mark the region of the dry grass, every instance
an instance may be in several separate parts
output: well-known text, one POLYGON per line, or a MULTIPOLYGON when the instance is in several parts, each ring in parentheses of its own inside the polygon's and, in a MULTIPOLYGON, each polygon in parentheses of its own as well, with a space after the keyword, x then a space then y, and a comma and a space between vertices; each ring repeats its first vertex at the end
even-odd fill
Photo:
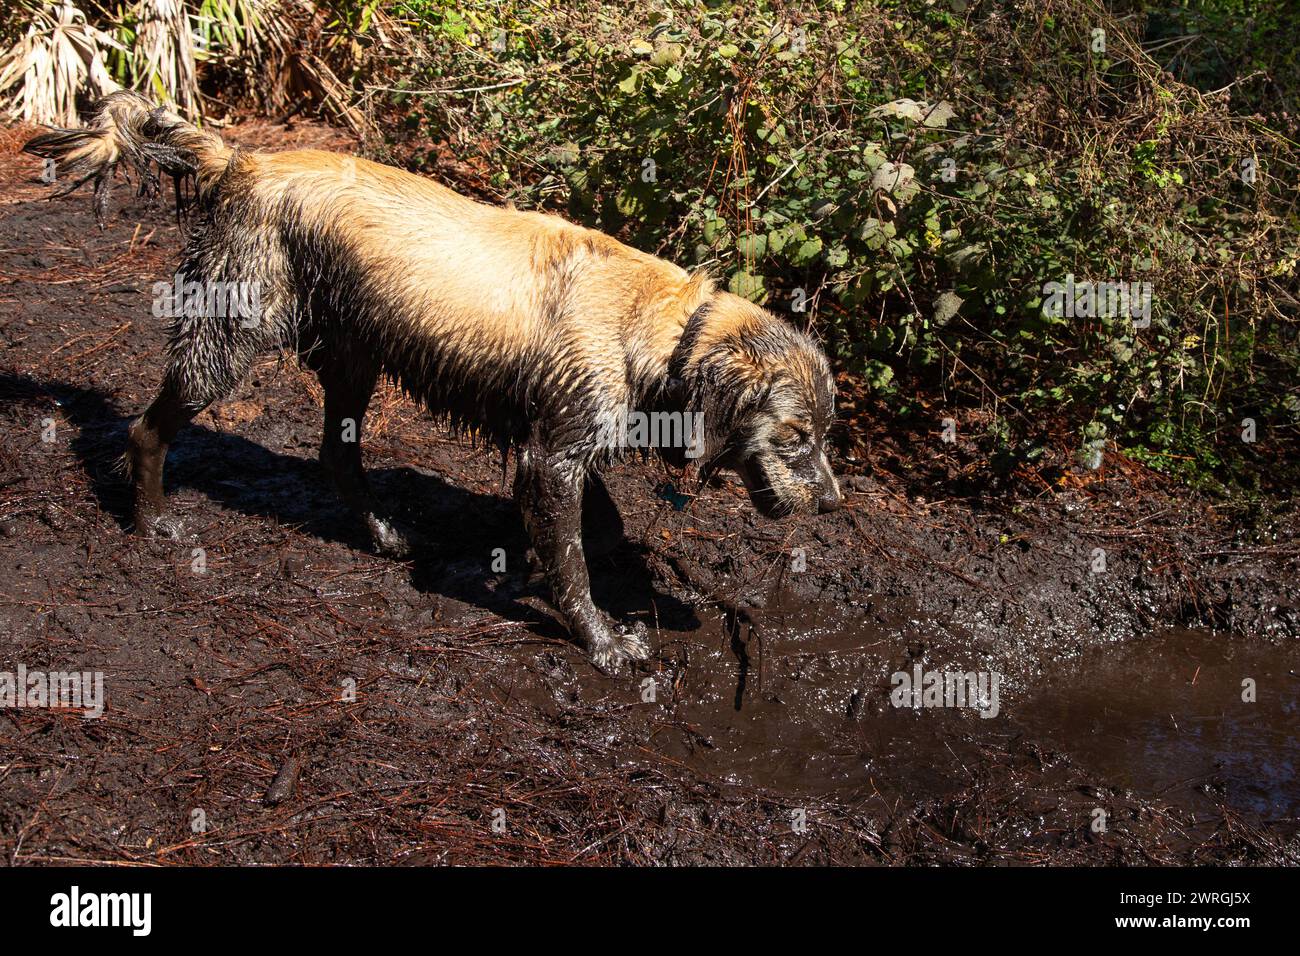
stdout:
POLYGON ((140 21, 132 61, 132 68, 137 80, 137 84, 152 93, 157 99, 176 106, 186 115, 194 116, 200 113, 195 45, 188 14, 182 0, 144 0, 139 9, 140 21))
POLYGON ((107 68, 106 51, 126 49, 113 35, 90 24, 85 14, 71 2, 20 5, 19 10, 30 18, 22 38, 0 55, 0 95, 7 101, 6 114, 9 119, 51 125, 71 126, 77 122, 76 104, 79 93, 101 96, 118 88, 107 68))
MULTIPOLYGON (((0 53, 0 108, 8 119, 64 127, 77 124, 77 104, 128 85, 192 118, 200 117, 211 102, 228 108, 253 103, 273 113, 292 113, 312 104, 358 134, 367 128, 365 118, 353 107, 349 76, 357 68, 360 49, 351 30, 343 29, 331 6, 306 0, 135 0, 118 10, 92 0, 18 0, 15 19, 23 24, 20 37, 0 53)), ((368 43, 397 49, 397 27, 380 16, 366 22, 368 43)))

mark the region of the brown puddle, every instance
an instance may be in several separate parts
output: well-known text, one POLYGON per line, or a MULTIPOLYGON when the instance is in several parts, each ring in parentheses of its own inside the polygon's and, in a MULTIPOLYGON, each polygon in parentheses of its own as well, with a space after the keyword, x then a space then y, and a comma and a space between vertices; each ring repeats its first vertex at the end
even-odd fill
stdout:
POLYGON ((869 619, 822 607, 787 603, 782 610, 754 612, 755 627, 741 623, 732 641, 725 615, 701 612, 702 626, 695 631, 664 635, 667 655, 684 658, 668 719, 655 732, 655 749, 730 784, 853 802, 877 795, 918 799, 940 797, 970 783, 979 762, 1027 743, 1036 753, 1062 754, 1098 785, 1195 811, 1222 805, 1276 822, 1300 816, 1300 654, 1294 649, 1207 632, 1174 629, 1123 645, 1098 647, 1029 680, 1001 681, 998 714, 983 719, 975 709, 892 706, 890 675, 919 663, 925 670, 988 670, 971 644, 904 615, 869 619), (1242 702, 1243 679, 1255 681, 1256 702, 1242 702))
POLYGON ((1089 652, 1074 675, 1053 680, 1048 688, 1012 709, 1012 719, 1025 728, 1034 728, 1112 785, 1171 801, 1185 799, 1194 806, 1220 802, 1269 820, 1300 817, 1300 669, 1294 649, 1207 632, 1172 629, 1141 642, 1089 652), (1254 702, 1243 701, 1244 681, 1254 681, 1254 702))

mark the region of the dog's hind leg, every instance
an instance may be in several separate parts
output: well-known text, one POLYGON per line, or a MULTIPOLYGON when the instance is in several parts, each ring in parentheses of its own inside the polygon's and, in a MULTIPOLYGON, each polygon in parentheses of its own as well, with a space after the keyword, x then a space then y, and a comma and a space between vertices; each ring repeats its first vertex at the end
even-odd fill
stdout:
POLYGON ((314 352, 303 355, 305 362, 316 371, 324 391, 324 424, 319 459, 347 506, 366 526, 376 551, 390 557, 406 557, 411 550, 406 536, 399 532, 390 520, 381 517, 364 472, 361 450, 361 429, 378 377, 378 364, 355 358, 344 360, 335 355, 324 357, 314 352))
POLYGON ((170 369, 158 394, 145 412, 129 426, 125 461, 133 483, 133 523, 136 534, 150 535, 169 530, 164 525, 163 467, 168 449, 180 428, 190 421, 212 401, 196 396, 180 384, 170 369))
POLYGON ((176 275, 176 288, 184 291, 166 302, 173 312, 169 332, 168 359, 161 389, 146 411, 129 426, 125 461, 134 486, 133 526, 137 534, 175 533, 164 519, 163 470, 167 451, 180 429, 209 405, 229 394, 247 372, 255 356, 268 344, 268 325, 246 310, 247 301, 223 297, 227 284, 205 267, 203 249, 192 249, 176 275))
POLYGON ((538 443, 520 449, 515 491, 533 545, 551 588, 555 604, 576 640, 587 650, 596 666, 609 673, 616 673, 625 659, 642 660, 649 656, 649 647, 641 631, 615 632, 591 599, 589 579, 581 538, 583 489, 588 470, 562 453, 549 454, 538 443))

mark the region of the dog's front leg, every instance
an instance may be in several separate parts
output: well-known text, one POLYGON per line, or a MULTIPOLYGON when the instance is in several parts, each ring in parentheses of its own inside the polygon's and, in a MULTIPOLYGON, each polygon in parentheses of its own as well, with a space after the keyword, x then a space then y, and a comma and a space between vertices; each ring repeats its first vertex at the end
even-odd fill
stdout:
POLYGON ((549 453, 544 449, 534 445, 520 450, 515 492, 534 548, 551 588, 555 604, 575 638, 585 647, 597 667, 609 673, 616 673, 625 659, 643 660, 650 654, 643 627, 633 631, 616 631, 592 602, 588 574, 581 539, 582 495, 587 468, 562 454, 549 453))

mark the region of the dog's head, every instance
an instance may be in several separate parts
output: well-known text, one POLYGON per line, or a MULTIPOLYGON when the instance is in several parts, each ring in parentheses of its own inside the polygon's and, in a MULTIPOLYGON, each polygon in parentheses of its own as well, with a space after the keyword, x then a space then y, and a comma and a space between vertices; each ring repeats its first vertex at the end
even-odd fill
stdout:
POLYGON ((767 517, 836 510, 843 500, 826 454, 826 438, 834 417, 834 383, 827 358, 814 340, 744 299, 722 292, 711 299, 706 312, 687 332, 694 340, 685 343, 682 378, 689 395, 688 404, 702 413, 705 472, 726 467, 739 473, 756 508, 767 517))

